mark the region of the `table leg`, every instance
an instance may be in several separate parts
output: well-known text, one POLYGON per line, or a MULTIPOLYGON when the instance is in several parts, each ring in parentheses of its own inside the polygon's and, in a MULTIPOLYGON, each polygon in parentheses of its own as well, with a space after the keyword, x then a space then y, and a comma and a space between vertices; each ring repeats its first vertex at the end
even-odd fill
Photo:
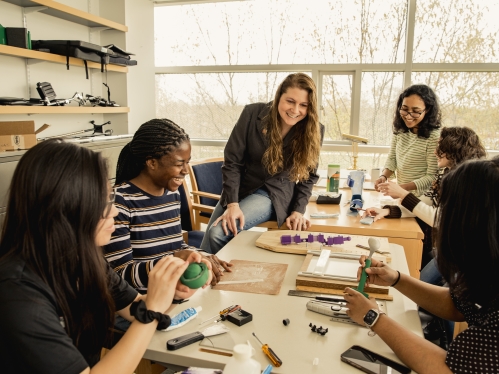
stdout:
POLYGON ((423 244, 422 240, 417 239, 395 238, 387 238, 390 243, 398 244, 404 247, 404 250, 406 257, 409 270, 411 276, 417 279, 421 278, 420 277, 420 273, 422 256, 423 244))

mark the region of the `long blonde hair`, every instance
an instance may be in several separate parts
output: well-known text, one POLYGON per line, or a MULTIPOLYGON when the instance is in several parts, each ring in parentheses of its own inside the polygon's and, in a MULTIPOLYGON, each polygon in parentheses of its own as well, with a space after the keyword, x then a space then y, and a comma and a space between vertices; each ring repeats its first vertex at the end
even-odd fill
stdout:
POLYGON ((317 168, 317 164, 320 152, 320 141, 321 135, 318 117, 317 102, 317 91, 314 81, 307 75, 303 73, 295 73, 287 76, 277 89, 269 114, 266 118, 265 129, 266 127, 269 146, 263 156, 262 160, 268 171, 272 175, 282 171, 284 167, 283 152, 283 143, 281 133, 280 116, 278 112, 278 107, 281 96, 290 88, 297 88, 302 89, 308 92, 308 98, 307 117, 297 124, 297 132, 292 141, 292 148, 293 160, 289 175, 290 180, 295 181, 304 181, 308 179, 311 171, 317 168))

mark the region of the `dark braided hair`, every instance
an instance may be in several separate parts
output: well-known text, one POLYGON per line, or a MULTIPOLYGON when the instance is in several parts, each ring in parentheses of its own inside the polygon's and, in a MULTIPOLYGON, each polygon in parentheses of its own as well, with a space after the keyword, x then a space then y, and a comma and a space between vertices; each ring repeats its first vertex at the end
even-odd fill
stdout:
POLYGON ((120 153, 117 165, 116 174, 116 183, 117 185, 125 181, 128 181, 138 176, 145 166, 146 161, 150 159, 160 159, 161 157, 170 153, 176 149, 183 143, 189 141, 189 137, 182 128, 177 125, 172 121, 167 119, 153 119, 141 125, 134 135, 132 141, 125 146, 120 153))

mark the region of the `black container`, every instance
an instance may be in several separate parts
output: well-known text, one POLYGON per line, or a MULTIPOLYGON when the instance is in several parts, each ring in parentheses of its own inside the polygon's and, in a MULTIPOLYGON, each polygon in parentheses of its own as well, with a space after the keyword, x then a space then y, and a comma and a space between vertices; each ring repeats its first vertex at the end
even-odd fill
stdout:
POLYGON ((27 48, 28 43, 27 42, 27 29, 25 28, 7 27, 5 29, 6 39, 7 45, 15 47, 23 48, 27 48))
POLYGON ((252 321, 252 314, 249 313, 241 309, 232 313, 231 313, 227 316, 227 320, 231 322, 236 325, 241 326, 251 321, 252 321))

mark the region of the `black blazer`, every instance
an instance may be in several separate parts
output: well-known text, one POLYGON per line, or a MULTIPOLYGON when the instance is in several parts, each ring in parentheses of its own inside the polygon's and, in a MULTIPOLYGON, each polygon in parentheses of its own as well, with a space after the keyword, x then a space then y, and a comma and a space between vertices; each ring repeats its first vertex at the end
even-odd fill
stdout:
MULTIPOLYGON (((295 125, 283 139, 283 149, 284 171, 271 176, 261 162, 263 155, 269 144, 263 132, 264 127, 262 120, 268 115, 271 103, 258 103, 245 106, 230 136, 224 151, 224 163, 222 167, 223 181, 223 191, 220 199, 222 207, 226 208, 228 204, 240 201, 265 185, 267 189, 277 216, 277 222, 280 227, 293 210, 304 214, 314 184, 318 181, 317 167, 311 172, 308 180, 297 183, 290 181, 289 174, 292 163, 291 142, 299 127, 305 124, 306 118, 295 125)), ((324 136, 324 126, 320 123, 321 139, 321 146, 324 136)))

